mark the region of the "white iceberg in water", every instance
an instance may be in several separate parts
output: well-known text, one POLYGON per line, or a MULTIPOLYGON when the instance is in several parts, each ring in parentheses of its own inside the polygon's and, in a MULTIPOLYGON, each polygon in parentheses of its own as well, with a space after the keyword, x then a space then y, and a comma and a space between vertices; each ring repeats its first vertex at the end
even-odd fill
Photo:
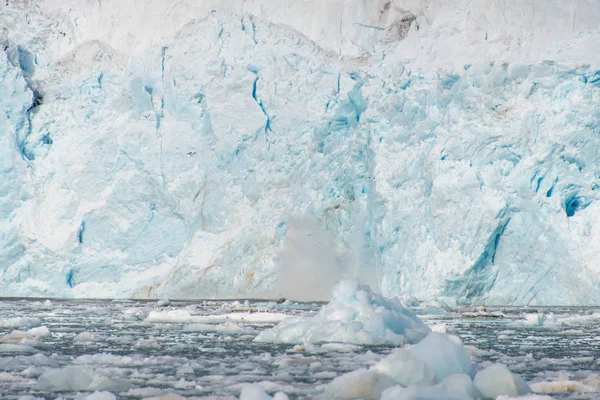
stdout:
POLYGON ((373 292, 368 286, 362 285, 356 280, 346 280, 334 285, 331 302, 323 307, 317 314, 311 317, 293 317, 285 319, 276 326, 259 334, 255 340, 261 342, 302 343, 338 342, 373 345, 385 344, 398 345, 418 342, 430 333, 430 329, 412 312, 404 308, 398 300, 391 300, 373 292))

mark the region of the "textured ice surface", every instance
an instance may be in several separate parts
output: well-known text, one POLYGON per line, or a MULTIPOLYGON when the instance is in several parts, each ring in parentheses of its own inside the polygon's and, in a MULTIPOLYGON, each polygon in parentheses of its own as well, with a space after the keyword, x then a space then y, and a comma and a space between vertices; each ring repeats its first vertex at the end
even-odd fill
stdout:
POLYGON ((256 341, 261 342, 290 343, 307 343, 336 342, 375 345, 400 345, 417 342, 424 338, 431 330, 414 314, 402 306, 399 301, 387 299, 380 295, 373 293, 369 287, 361 284, 356 280, 347 280, 334 285, 331 302, 321 308, 316 315, 309 317, 297 317, 285 319, 273 328, 262 332, 257 336, 256 341))
POLYGON ((287 1, 276 0, 179 2, 151 0, 133 2, 40 0, 0 2, 0 294, 21 296, 190 298, 256 295, 298 297, 290 288, 302 286, 305 298, 320 298, 338 277, 359 277, 386 295, 487 304, 598 304, 600 209, 598 205, 600 104, 600 3, 594 0, 494 2, 409 0, 287 1))

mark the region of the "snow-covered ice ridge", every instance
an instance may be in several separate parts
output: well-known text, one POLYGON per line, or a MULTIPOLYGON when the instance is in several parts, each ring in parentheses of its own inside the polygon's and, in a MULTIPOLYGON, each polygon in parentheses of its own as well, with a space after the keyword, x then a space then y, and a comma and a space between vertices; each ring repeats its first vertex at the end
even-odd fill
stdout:
POLYGON ((600 169, 600 3, 596 1, 436 1, 280 0, 177 2, 151 0, 132 2, 103 1, 8 0, 0 6, 0 294, 15 296, 104 297, 217 297, 273 294, 287 296, 277 277, 290 276, 298 286, 328 279, 317 273, 325 263, 333 276, 357 276, 387 295, 486 304, 598 304, 600 233, 598 195, 600 169), (297 271, 309 267, 310 274, 280 272, 288 263, 297 271))

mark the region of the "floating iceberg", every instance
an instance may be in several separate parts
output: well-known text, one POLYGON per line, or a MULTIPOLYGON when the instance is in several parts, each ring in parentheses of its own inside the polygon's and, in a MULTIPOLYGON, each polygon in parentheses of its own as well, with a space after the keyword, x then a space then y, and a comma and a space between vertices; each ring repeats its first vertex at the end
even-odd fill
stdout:
POLYGON ((337 342, 374 345, 381 344, 401 345, 421 341, 431 330, 414 314, 402 306, 399 301, 387 299, 382 296, 371 291, 369 287, 361 284, 356 280, 346 280, 334 285, 331 302, 321 308, 316 315, 309 317, 290 317, 282 321, 276 326, 260 333, 255 340, 261 342, 304 343, 337 342))

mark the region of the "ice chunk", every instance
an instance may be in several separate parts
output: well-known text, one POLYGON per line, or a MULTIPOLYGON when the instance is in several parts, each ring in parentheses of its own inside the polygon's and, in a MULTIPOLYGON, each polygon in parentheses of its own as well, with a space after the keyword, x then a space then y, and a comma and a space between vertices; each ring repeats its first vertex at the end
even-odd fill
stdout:
POLYGON ((27 332, 31 335, 37 337, 45 337, 50 336, 50 329, 45 326, 42 326, 34 328, 28 330, 27 332))
POLYGON ((151 338, 147 339, 140 339, 136 342, 135 347, 139 349, 160 349, 161 346, 155 338, 151 338))
POLYGON ((381 397, 381 400, 471 400, 473 399, 464 393, 448 391, 438 387, 415 387, 405 388, 401 386, 395 386, 384 391, 381 397))
POLYGON ((0 327, 5 328, 27 328, 36 327, 42 324, 38 318, 22 317, 16 317, 12 318, 0 319, 0 327))
POLYGON ((575 381, 569 380, 556 380, 558 381, 544 382, 540 382, 532 383, 530 386, 533 392, 538 393, 583 393, 598 392, 600 388, 596 385, 591 385, 586 382, 575 381))
POLYGON ((265 392, 260 385, 256 384, 246 384, 241 391, 239 400, 288 400, 287 395, 282 392, 278 392, 272 397, 265 392))
POLYGON ((35 348, 27 345, 22 344, 18 344, 2 343, 4 344, 0 344, 0 354, 3 353, 36 353, 37 351, 35 348))
POLYGON ((255 331, 248 328, 232 322, 226 322, 222 324, 206 324, 200 323, 192 324, 184 326, 183 331, 186 332, 214 332, 230 334, 238 334, 251 333, 255 331))
POLYGON ((433 371, 438 380, 441 380, 448 376, 455 374, 465 374, 472 377, 473 371, 473 367, 469 359, 463 344, 457 336, 438 333, 430 333, 421 341, 410 349, 410 351, 414 358, 423 361, 431 371, 433 371))
POLYGON ((395 350, 382 360, 373 366, 372 370, 388 376, 396 383, 406 387, 411 385, 424 386, 429 386, 453 375, 453 379, 446 381, 445 385, 456 385, 463 387, 464 381, 460 376, 471 377, 473 368, 469 360, 463 345, 457 337, 445 334, 435 333, 430 333, 427 337, 417 344, 410 348, 404 348, 395 350))
POLYGON ((38 379, 38 386, 42 389, 54 391, 102 391, 119 392, 128 390, 131 385, 129 382, 119 379, 113 379, 102 375, 92 370, 76 366, 68 366, 61 369, 55 369, 44 372, 38 379))
POLYGON ((489 398, 495 398, 502 395, 511 396, 521 396, 531 393, 531 389, 521 377, 511 372, 505 365, 499 364, 493 364, 480 371, 475 375, 474 384, 484 397, 489 398))
POLYGON ((104 335, 94 332, 81 332, 74 337, 74 342, 82 344, 91 344, 91 343, 100 341, 104 340, 104 335))
POLYGON ((372 367, 372 370, 384 375, 389 376, 394 382, 403 386, 415 385, 424 386, 428 386, 436 383, 436 377, 434 372, 421 360, 415 358, 409 349, 397 349, 385 358, 372 367))
POLYGON ((37 353, 39 354, 25 356, 5 357, 0 358, 0 366, 5 367, 30 366, 49 366, 54 367, 58 366, 58 362, 55 358, 51 358, 41 353, 37 353))
POLYGON ((95 392, 85 397, 84 400, 116 400, 116 396, 112 393, 107 391, 95 391, 95 392))
POLYGON ((476 399, 481 398, 481 394, 474 384, 470 376, 465 374, 453 374, 448 376, 440 383, 435 386, 447 392, 460 394, 461 393, 464 394, 469 398, 476 399))
POLYGON ((368 399, 376 399, 380 397, 382 392, 394 383, 388 376, 381 374, 376 371, 363 368, 338 376, 329 383, 326 388, 326 392, 336 398, 347 399, 361 398, 368 399))
POLYGON ((540 327, 545 326, 545 327, 557 325, 558 322, 555 317, 552 313, 539 313, 535 313, 525 314, 524 317, 525 318, 524 325, 529 326, 535 326, 540 327))
POLYGON ((265 342, 299 343, 306 342, 341 342, 359 344, 388 344, 399 345, 418 342, 429 333, 430 329, 411 312, 403 307, 399 301, 386 299, 382 296, 371 291, 368 286, 362 285, 356 280, 346 280, 334 285, 331 302, 325 306, 313 317, 294 317, 284 320, 274 328, 261 332, 255 340, 265 342))

